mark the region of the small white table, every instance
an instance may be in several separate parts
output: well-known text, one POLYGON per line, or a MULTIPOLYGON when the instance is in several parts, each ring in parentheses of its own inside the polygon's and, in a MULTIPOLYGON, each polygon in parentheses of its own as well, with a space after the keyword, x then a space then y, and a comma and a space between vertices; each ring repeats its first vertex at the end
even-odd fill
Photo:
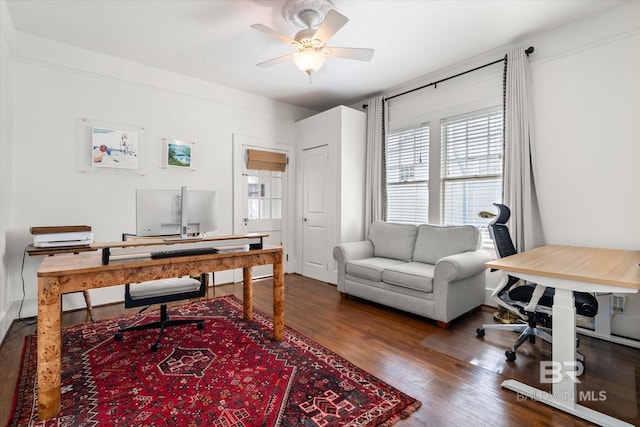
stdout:
POLYGON ((602 426, 632 426, 627 423, 610 416, 577 404, 576 384, 574 380, 576 355, 576 313, 573 292, 626 293, 637 293, 640 288, 640 251, 605 249, 551 245, 546 245, 511 256, 486 263, 489 268, 502 270, 513 276, 545 286, 556 288, 552 310, 552 358, 555 365, 561 367, 562 380, 553 382, 551 393, 533 387, 515 380, 504 380, 502 386, 529 398, 546 404, 602 426))

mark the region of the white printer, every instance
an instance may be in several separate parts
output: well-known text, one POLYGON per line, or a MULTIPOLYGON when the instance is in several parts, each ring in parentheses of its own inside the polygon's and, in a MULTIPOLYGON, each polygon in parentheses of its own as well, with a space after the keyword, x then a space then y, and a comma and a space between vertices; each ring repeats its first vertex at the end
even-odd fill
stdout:
POLYGON ((53 226, 51 227, 31 227, 31 232, 33 235, 33 243, 34 247, 45 248, 50 248, 72 246, 87 246, 93 243, 93 234, 90 226, 53 226))

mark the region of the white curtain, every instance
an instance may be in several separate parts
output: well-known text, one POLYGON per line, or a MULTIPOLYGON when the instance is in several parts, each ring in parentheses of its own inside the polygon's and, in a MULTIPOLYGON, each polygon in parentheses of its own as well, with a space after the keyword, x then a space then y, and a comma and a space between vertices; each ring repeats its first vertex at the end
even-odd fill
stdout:
POLYGON ((384 169, 383 164, 385 129, 385 116, 384 112, 385 102, 383 96, 377 96, 368 100, 367 115, 366 165, 365 198, 364 221, 365 237, 368 236, 370 224, 374 221, 380 220, 384 220, 384 169))
POLYGON ((530 96, 530 71, 529 62, 524 48, 519 47, 507 52, 507 65, 505 73, 505 153, 504 190, 504 202, 511 210, 511 217, 509 226, 515 246, 519 252, 545 244, 537 199, 534 175, 535 154, 533 116, 530 96))

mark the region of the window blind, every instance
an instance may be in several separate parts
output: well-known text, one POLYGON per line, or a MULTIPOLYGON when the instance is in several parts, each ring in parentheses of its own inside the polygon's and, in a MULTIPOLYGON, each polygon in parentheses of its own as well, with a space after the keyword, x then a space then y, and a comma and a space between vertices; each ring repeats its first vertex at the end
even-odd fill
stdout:
POLYGON ((477 216, 480 211, 494 211, 493 203, 502 201, 503 141, 503 113, 502 106, 447 119, 441 120, 442 155, 441 160, 441 222, 445 224, 473 224, 483 229, 483 238, 488 241, 487 225, 491 220, 477 216))
POLYGON ((251 149, 247 149, 247 169, 252 170, 264 170, 284 172, 287 164, 287 157, 285 153, 281 153, 266 151, 251 149))
POLYGON ((386 187, 387 207, 387 221, 391 222, 416 224, 428 222, 429 146, 429 127, 427 123, 415 128, 396 131, 387 133, 385 148, 386 187))

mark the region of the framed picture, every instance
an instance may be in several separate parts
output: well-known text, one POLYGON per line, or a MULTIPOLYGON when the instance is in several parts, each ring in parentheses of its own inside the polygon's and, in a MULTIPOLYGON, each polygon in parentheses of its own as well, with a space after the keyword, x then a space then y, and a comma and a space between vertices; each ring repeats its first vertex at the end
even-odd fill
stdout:
POLYGON ((177 140, 165 140, 164 163, 165 166, 175 168, 192 170, 194 169, 193 164, 194 157, 193 156, 193 150, 194 144, 193 142, 177 140))
POLYGON ((119 130, 100 127, 91 127, 91 166, 98 168, 108 168, 127 169, 138 170, 138 155, 139 145, 137 132, 119 130))

